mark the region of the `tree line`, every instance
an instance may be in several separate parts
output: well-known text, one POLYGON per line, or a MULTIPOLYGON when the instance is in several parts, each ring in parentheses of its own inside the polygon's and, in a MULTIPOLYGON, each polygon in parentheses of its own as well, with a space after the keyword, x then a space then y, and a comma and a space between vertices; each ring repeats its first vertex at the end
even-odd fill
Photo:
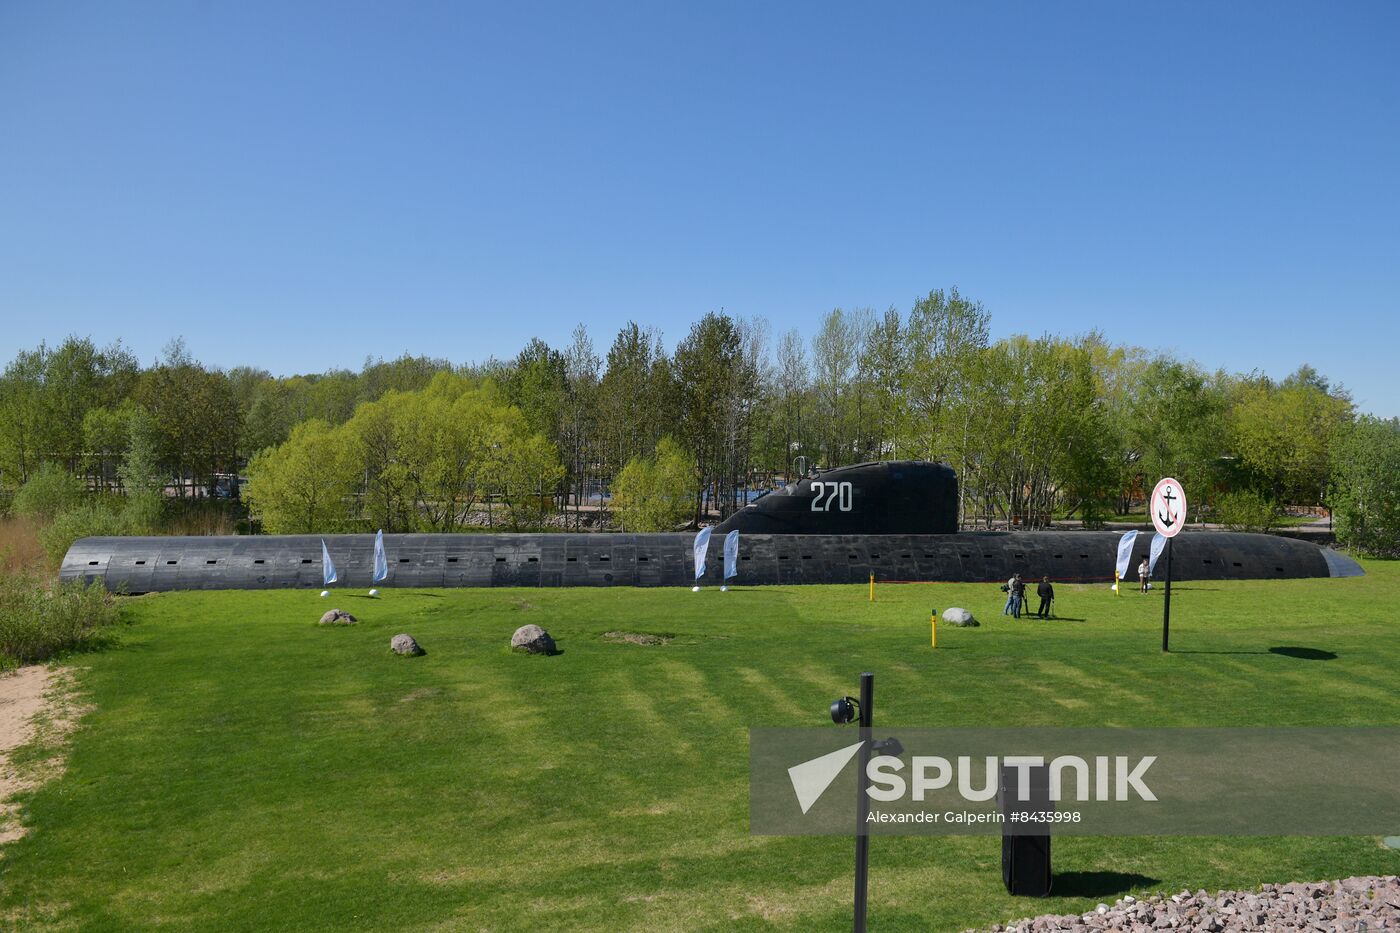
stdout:
POLYGON ((1359 414, 1345 389, 1306 365, 1281 381, 1253 373, 1210 372, 1173 355, 1110 343, 1100 334, 990 337, 990 312, 955 289, 931 291, 906 309, 833 309, 807 335, 794 330, 773 336, 765 320, 706 313, 670 350, 657 330, 629 322, 602 349, 581 324, 563 341, 532 340, 513 359, 459 363, 427 356, 365 361, 361 369, 281 377, 249 366, 223 370, 198 363, 177 340, 147 367, 120 344, 101 348, 79 337, 19 353, 0 376, 0 496, 12 496, 47 465, 79 478, 92 493, 121 495, 159 480, 168 499, 231 491, 235 475, 247 477, 247 501, 266 530, 455 529, 486 522, 518 527, 599 525, 651 530, 727 516, 753 493, 809 469, 882 459, 921 458, 948 461, 960 475, 964 527, 1040 527, 1065 518, 1091 526, 1135 512, 1158 476, 1180 477, 1202 514, 1238 527, 1268 527, 1287 506, 1332 506, 1340 534, 1376 552, 1395 550, 1398 423, 1359 414))

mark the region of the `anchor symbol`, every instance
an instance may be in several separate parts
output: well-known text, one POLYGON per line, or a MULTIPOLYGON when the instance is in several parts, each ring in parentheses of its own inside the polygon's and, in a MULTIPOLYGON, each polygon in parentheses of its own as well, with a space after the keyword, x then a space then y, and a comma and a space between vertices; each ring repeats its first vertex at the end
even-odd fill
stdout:
POLYGON ((1158 516, 1164 526, 1171 527, 1175 522, 1175 518, 1172 516, 1171 503, 1176 498, 1173 494, 1170 486, 1163 491, 1162 497, 1166 504, 1166 512, 1159 512, 1158 516))

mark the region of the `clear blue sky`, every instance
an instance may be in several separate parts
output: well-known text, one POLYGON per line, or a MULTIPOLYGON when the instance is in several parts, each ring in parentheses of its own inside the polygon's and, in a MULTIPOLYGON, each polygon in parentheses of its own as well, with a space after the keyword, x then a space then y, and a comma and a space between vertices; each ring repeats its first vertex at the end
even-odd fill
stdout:
POLYGON ((1284 375, 1306 361, 1350 387, 1365 410, 1400 415, 1400 3, 1343 3, 686 4, 147 3, 4 0, 0 4, 0 313, 4 354, 73 332, 124 340, 148 361, 172 335, 184 335, 194 356, 218 365, 257 364, 278 373, 317 371, 408 351, 465 360, 512 355, 532 335, 562 346, 575 322, 586 322, 601 350, 628 318, 659 327, 672 344, 703 312, 721 308, 809 334, 831 306, 907 307, 918 294, 955 284, 992 311, 994 334, 1104 331, 1111 340, 1174 350, 1207 366, 1284 375))

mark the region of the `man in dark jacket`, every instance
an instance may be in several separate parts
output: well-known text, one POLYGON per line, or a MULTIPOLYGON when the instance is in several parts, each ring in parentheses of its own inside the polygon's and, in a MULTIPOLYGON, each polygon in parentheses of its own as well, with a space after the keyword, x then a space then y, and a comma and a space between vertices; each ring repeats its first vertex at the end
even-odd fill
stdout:
POLYGON ((1049 580, 1048 576, 1044 576, 1037 588, 1037 593, 1040 599, 1037 615, 1038 618, 1045 619, 1049 617, 1050 610, 1054 599, 1054 592, 1053 587, 1049 580))

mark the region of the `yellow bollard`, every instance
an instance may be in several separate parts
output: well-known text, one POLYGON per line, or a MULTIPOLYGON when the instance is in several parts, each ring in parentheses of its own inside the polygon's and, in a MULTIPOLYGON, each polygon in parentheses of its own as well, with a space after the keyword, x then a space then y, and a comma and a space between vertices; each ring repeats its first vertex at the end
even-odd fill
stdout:
POLYGON ((936 611, 931 613, 931 647, 936 649, 937 645, 937 614, 936 611))
POLYGON ((1113 588, 1115 595, 1121 596, 1121 592, 1119 584, 1120 580, 1119 575, 1115 569, 1115 582, 1113 588))
POLYGON ((870 574, 869 583, 869 602, 875 602, 875 575, 872 570, 870 574))

